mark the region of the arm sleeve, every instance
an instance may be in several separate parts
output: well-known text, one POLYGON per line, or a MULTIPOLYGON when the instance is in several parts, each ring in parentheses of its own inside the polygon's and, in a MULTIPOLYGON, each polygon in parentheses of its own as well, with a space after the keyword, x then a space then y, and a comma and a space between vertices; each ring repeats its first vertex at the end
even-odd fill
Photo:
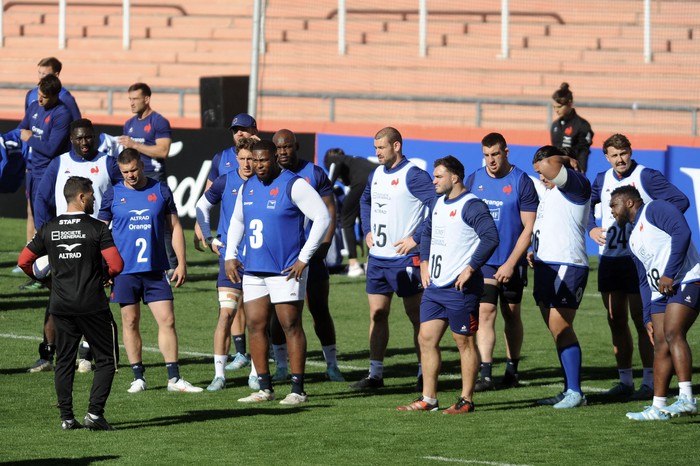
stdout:
POLYGON ((671 252, 663 274, 665 276, 675 279, 682 267, 685 260, 691 239, 691 231, 682 213, 663 201, 650 202, 646 209, 646 215, 648 220, 654 225, 666 232, 671 236, 671 252))
POLYGON ((297 179, 292 182, 290 193, 291 201, 300 209, 303 214, 313 222, 307 239, 299 254, 299 260, 303 262, 308 263, 310 259, 318 248, 324 237, 330 223, 330 217, 327 208, 320 195, 316 192, 312 186, 301 179, 297 179))
POLYGON ((38 229, 38 231, 33 238, 27 245, 22 252, 18 260, 18 266, 30 277, 35 278, 32 267, 37 258, 47 253, 43 238, 44 228, 38 229))
POLYGON ((573 141, 572 148, 577 156, 590 154, 590 146, 591 146, 594 134, 590 126, 590 124, 581 118, 579 118, 575 141, 573 141))
POLYGON ((63 87, 60 94, 60 99, 64 104, 69 111, 71 117, 71 121, 73 121, 81 119, 81 113, 78 106, 76 101, 72 94, 63 87))
POLYGON ((638 276, 640 289, 640 295, 643 306, 643 320, 646 326, 651 321, 651 315, 650 311, 651 299, 651 290, 647 281, 645 268, 642 263, 638 260, 636 256, 632 255, 631 256, 636 268, 638 276))
POLYGON ((368 178, 367 184, 365 187, 360 200, 360 215, 362 233, 364 238, 371 230, 371 189, 374 172, 372 172, 368 178))
POLYGON ((108 274, 111 278, 117 275, 123 270, 124 264, 123 260, 118 251, 115 245, 109 228, 105 224, 100 224, 100 246, 101 254, 108 266, 108 274))
POLYGON ((464 182, 465 187, 468 192, 472 192, 472 188, 474 183, 475 177, 476 172, 473 172, 468 176, 464 182))
POLYGON ((681 191, 667 180, 659 171, 646 168, 641 172, 640 179, 644 188, 653 199, 657 199, 664 200, 672 204, 683 213, 689 208, 690 204, 688 197, 681 191))
POLYGON ((166 204, 166 215, 171 214, 178 215, 177 209, 172 192, 166 183, 162 182, 161 181, 160 186, 161 193, 166 204))
POLYGON ((333 195, 333 186, 330 180, 322 168, 314 165, 314 175, 317 181, 317 191, 321 197, 325 197, 333 195))
POLYGON ((18 259, 18 267, 27 275, 33 279, 36 279, 33 272, 33 264, 40 256, 34 252, 27 246, 23 250, 20 255, 18 259))
POLYGON ((602 201, 600 195, 604 180, 605 172, 602 172, 597 175, 591 188, 591 206, 588 219, 587 230, 589 232, 598 226, 596 222, 595 213, 594 207, 602 201))
POLYGON ((33 102, 30 102, 26 109, 25 114, 23 118, 19 124, 17 128, 20 129, 30 129, 30 127, 29 123, 30 117, 36 110, 38 106, 38 104, 36 105, 32 105, 33 102))
POLYGON ((583 204, 589 200, 591 195, 591 185, 585 175, 572 169, 563 167, 567 174, 565 183, 561 186, 557 185, 563 195, 572 202, 576 204, 583 204))
POLYGON ((427 216, 423 223, 421 240, 419 244, 419 253, 421 261, 425 261, 429 260, 429 256, 431 243, 432 227, 432 221, 433 211, 438 198, 435 198, 431 203, 428 212, 427 216))
POLYGON ((112 185, 113 185, 123 180, 123 175, 119 169, 118 164, 115 157, 108 157, 106 161, 107 168, 110 178, 112 185))
POLYGON ((56 158, 51 161, 43 175, 41 181, 37 187, 33 205, 34 209, 34 223, 37 230, 56 215, 55 188, 60 159, 56 158))
POLYGON ((206 195, 202 195, 202 196, 198 201, 196 205, 196 219, 201 229, 204 238, 208 238, 212 237, 211 229, 210 224, 210 211, 213 206, 206 197, 206 195))
MULTIPOLYGON (((412 167, 407 175, 407 185, 409 192, 423 203, 424 207, 424 214, 427 213, 427 209, 435 198, 436 196, 435 189, 432 184, 432 180, 429 174, 425 171, 417 167, 412 167)), ((423 226, 422 222, 416 229, 412 236, 414 240, 417 244, 420 244, 423 226)))
POLYGON ((110 186, 103 194, 100 208, 97 219, 103 221, 108 222, 112 220, 112 213, 111 208, 114 196, 114 189, 110 186))
POLYGON ((108 274, 110 277, 114 277, 119 274, 120 274, 124 266, 124 262, 117 249, 115 245, 108 248, 101 250, 101 254, 107 264, 108 268, 108 274))
POLYGON ((35 150, 50 157, 54 157, 60 154, 56 153, 65 145, 69 138, 70 115, 66 108, 65 111, 57 112, 53 115, 54 120, 52 124, 49 136, 46 142, 35 137, 31 137, 26 143, 35 150))
POLYGON ((208 238, 212 237, 210 222, 210 212, 212 207, 221 201, 222 194, 226 183, 226 176, 219 176, 212 185, 202 196, 198 201, 196 205, 196 219, 202 231, 204 238, 208 238))
POLYGON ((522 212, 536 212, 539 204, 539 198, 533 181, 526 173, 522 173, 519 185, 519 197, 520 203, 519 210, 522 212))
POLYGON ((497 228, 488 208, 484 202, 479 199, 473 199, 465 203, 462 212, 462 218, 467 225, 474 229, 479 238, 479 243, 470 261, 469 265, 476 270, 483 266, 496 249, 499 243, 499 238, 497 228))
POLYGON ((209 181, 213 182, 220 176, 219 169, 220 162, 222 154, 221 152, 216 153, 212 159, 211 164, 210 171, 207 177, 209 181))
POLYGON ((236 199, 233 213, 230 222, 226 239, 225 260, 236 259, 238 255, 238 246, 243 236, 245 231, 242 200, 242 187, 236 199))
POLYGON ((34 91, 34 89, 31 89, 26 93, 25 98, 25 113, 28 108, 32 100, 31 98, 32 94, 34 91))
POLYGON ((154 139, 165 139, 163 138, 172 139, 172 132, 170 124, 168 120, 160 115, 159 116, 156 121, 154 139))

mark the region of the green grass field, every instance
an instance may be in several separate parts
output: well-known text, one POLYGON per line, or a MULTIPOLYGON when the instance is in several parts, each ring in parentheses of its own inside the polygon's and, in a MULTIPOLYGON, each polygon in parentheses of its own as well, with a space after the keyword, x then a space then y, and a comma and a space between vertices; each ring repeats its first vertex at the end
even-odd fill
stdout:
MULTIPOLYGON (((385 373, 387 387, 373 395, 352 392, 346 383, 323 382, 325 364, 307 312, 304 319, 309 344, 307 379, 308 403, 299 407, 284 407, 275 402, 253 406, 238 404, 235 399, 249 394, 246 370, 229 373, 228 388, 222 392, 194 394, 167 393, 166 374, 157 346, 154 319, 144 310, 142 329, 149 390, 134 395, 125 392, 133 378, 122 349, 122 366, 115 379, 105 415, 117 432, 61 431, 53 384, 53 373, 28 374, 25 369, 36 360, 48 291, 18 291, 27 278, 10 272, 24 243, 24 222, 0 218, 0 462, 31 465, 46 464, 286 464, 484 464, 488 465, 697 464, 697 454, 692 445, 700 433, 699 418, 685 418, 664 423, 634 423, 624 418, 627 411, 642 410, 644 403, 610 401, 600 394, 618 380, 605 315, 596 287, 596 270, 593 266, 588 288, 575 324, 583 351, 583 384, 590 406, 562 412, 548 407, 534 407, 535 400, 556 394, 562 389, 558 361, 551 339, 527 289, 523 309, 525 336, 520 372, 524 387, 475 395, 476 413, 460 416, 445 416, 439 413, 397 413, 395 406, 414 400, 415 364, 408 322, 397 300, 391 318, 391 335, 385 373)), ((174 293, 183 377, 204 388, 213 378, 212 341, 217 314, 214 256, 188 248, 189 281, 174 293)), ((337 276, 331 278, 331 306, 337 332, 340 366, 349 382, 366 374, 368 360, 368 312, 363 280, 337 276)), ((451 405, 460 391, 458 356, 450 336, 443 339, 443 372, 438 389, 442 408, 451 405)), ((92 375, 76 374, 74 398, 76 417, 84 417, 92 375)), ((504 346, 500 337, 496 346, 494 376, 501 377, 504 367, 504 346)), ((688 335, 692 348, 700 349, 700 337, 695 329, 688 335)), ((279 398, 289 393, 289 384, 275 386, 279 398)), ((636 383, 642 378, 639 357, 635 357, 636 383)), ((119 324, 118 308, 112 309, 119 324)))

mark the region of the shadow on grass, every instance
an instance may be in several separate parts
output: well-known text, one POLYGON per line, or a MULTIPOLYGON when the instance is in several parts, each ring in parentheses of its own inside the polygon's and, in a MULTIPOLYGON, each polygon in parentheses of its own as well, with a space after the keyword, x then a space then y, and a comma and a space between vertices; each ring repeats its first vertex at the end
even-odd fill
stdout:
POLYGON ((6 462, 0 462, 0 465, 11 464, 17 466, 35 466, 53 464, 71 466, 88 466, 94 463, 94 462, 105 461, 120 459, 120 456, 108 455, 103 456, 95 456, 80 458, 45 458, 29 460, 25 460, 6 462))
POLYGON ((120 423, 111 423, 115 428, 119 430, 139 429, 149 427, 166 427, 178 424, 188 424, 206 422, 214 420, 221 420, 262 415, 268 415, 275 416, 296 414, 307 411, 312 408, 314 410, 321 408, 329 408, 333 405, 314 403, 312 407, 303 406, 271 408, 250 407, 242 404, 240 409, 212 410, 191 411, 177 415, 171 416, 158 417, 130 422, 120 423))

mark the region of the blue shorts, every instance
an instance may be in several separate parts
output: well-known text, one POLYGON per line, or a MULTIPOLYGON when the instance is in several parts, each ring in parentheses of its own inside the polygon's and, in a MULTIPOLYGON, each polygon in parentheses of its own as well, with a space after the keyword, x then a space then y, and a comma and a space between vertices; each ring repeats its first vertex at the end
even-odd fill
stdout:
POLYGON ((447 320, 453 333, 464 335, 473 335, 478 330, 479 318, 479 305, 481 290, 481 286, 471 286, 470 289, 460 291, 453 287, 439 288, 431 286, 425 289, 420 303, 420 319, 421 323, 433 320, 447 320))
POLYGON ((678 285, 674 287, 675 293, 672 297, 664 297, 656 301, 651 302, 650 307, 650 313, 653 314, 664 313, 666 309, 667 304, 674 303, 678 303, 700 312, 700 282, 695 282, 678 285))
POLYGON ((386 267, 379 265, 370 258, 367 264, 366 277, 366 292, 369 294, 386 294, 395 293, 400 297, 410 297, 423 291, 420 275, 420 270, 419 265, 406 267, 386 267))
MULTIPOLYGON (((217 288, 225 287, 226 288, 231 288, 235 289, 242 290, 242 283, 234 283, 230 281, 226 274, 225 269, 225 249, 220 250, 221 254, 219 257, 219 271, 217 279, 217 288)), ((239 276, 242 277, 243 275, 243 270, 239 268, 239 276)))
POLYGON ((630 294, 640 294, 639 283, 639 278, 635 264, 630 256, 613 257, 601 256, 599 261, 598 274, 598 291, 603 292, 608 292, 621 291, 630 294))
POLYGON ((548 264, 541 262, 536 262, 534 268, 534 284, 533 295, 537 304, 541 304, 549 308, 561 308, 578 309, 586 287, 589 270, 587 267, 579 267, 557 264, 548 264))
POLYGON ((115 277, 111 295, 111 302, 125 305, 138 303, 142 300, 144 304, 157 301, 173 300, 173 295, 169 280, 165 271, 155 271, 130 274, 123 274, 115 277))
POLYGON ((329 272, 324 259, 319 260, 313 259, 308 263, 308 282, 321 282, 329 280, 329 272))
MULTIPOLYGON (((527 264, 523 261, 517 265, 511 278, 508 283, 499 284, 498 294, 496 297, 496 302, 491 302, 492 300, 486 294, 486 289, 481 298, 481 302, 493 304, 497 304, 498 296, 504 302, 508 304, 521 304, 524 289, 527 285, 527 264)), ((494 279, 494 276, 498 269, 498 266, 490 265, 484 265, 480 269, 485 279, 494 279)))

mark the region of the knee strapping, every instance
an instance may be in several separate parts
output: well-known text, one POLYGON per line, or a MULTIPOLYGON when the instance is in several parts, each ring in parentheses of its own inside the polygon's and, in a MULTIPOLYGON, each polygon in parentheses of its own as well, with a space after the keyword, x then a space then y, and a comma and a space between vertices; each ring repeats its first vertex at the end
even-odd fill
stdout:
POLYGON ((219 291, 218 294, 219 303, 221 308, 224 308, 236 310, 238 306, 239 295, 236 293, 228 291, 219 291))

